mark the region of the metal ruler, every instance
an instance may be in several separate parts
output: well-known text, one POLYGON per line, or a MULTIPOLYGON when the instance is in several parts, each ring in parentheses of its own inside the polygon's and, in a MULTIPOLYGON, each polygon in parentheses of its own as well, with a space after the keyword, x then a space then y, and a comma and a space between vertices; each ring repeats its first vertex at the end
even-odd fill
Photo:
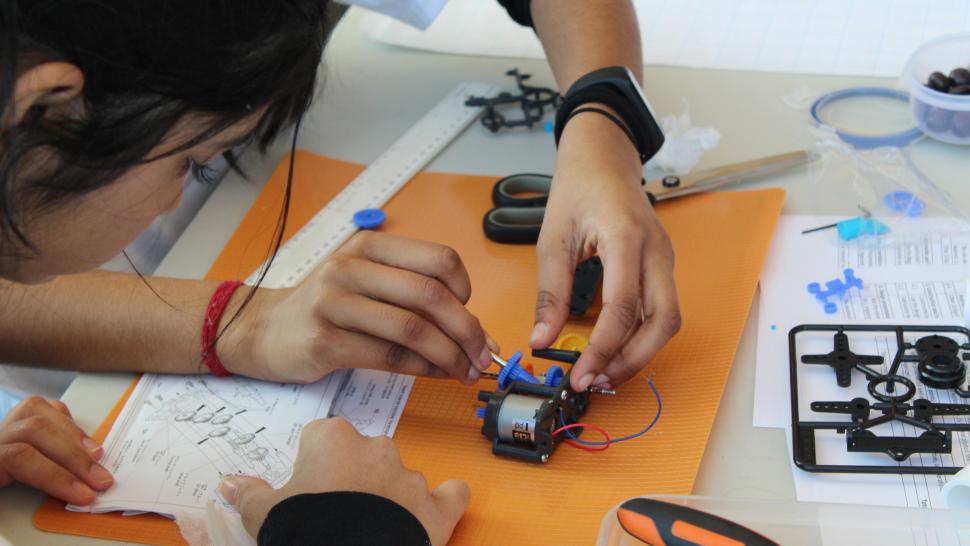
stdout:
MULTIPOLYGON (((501 89, 497 86, 476 82, 462 82, 328 203, 279 250, 262 284, 265 288, 277 288, 294 286, 357 231, 352 219, 353 214, 361 209, 382 207, 475 119, 481 113, 481 108, 464 106, 468 96, 492 96, 501 89)), ((266 262, 245 281, 250 285, 255 284, 258 274, 266 266, 266 262)))

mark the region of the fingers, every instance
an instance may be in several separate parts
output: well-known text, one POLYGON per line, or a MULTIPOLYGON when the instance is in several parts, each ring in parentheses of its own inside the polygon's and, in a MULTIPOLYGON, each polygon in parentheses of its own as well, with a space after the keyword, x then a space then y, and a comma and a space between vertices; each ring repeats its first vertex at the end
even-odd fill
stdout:
POLYGON ((681 318, 677 293, 673 272, 673 254, 665 249, 651 247, 643 262, 644 292, 643 323, 630 337, 620 352, 603 371, 615 386, 631 378, 642 369, 679 330, 681 326, 681 318))
POLYGON ((623 346, 629 333, 641 316, 641 288, 640 283, 644 249, 642 235, 629 234, 628 236, 613 236, 603 242, 599 249, 604 271, 603 305, 587 346, 575 366, 571 376, 572 387, 578 391, 586 390, 614 358, 623 346))
POLYGON ((537 245, 538 271, 538 290, 535 313, 535 324, 529 340, 530 347, 537 349, 545 348, 551 345, 568 319, 573 280, 578 256, 574 246, 569 242, 568 235, 561 235, 559 231, 547 232, 543 230, 537 245))
POLYGON ((462 349, 433 323, 416 313, 359 295, 344 295, 339 302, 331 302, 327 312, 332 323, 336 326, 389 341, 416 353, 451 376, 467 383, 473 383, 479 376, 462 349))
POLYGON ((449 337, 461 347, 469 361, 480 370, 486 369, 492 362, 484 330, 479 322, 448 287, 438 279, 399 269, 389 267, 361 259, 354 276, 348 281, 357 292, 402 308, 415 311, 428 318, 449 337))
POLYGON ((435 535, 430 537, 434 546, 445 545, 448 541, 455 527, 460 520, 468 506, 470 495, 469 486, 462 480, 450 480, 441 484, 430 493, 442 520, 441 524, 434 529, 435 535))
POLYGON ((93 489, 102 490, 109 488, 114 483, 111 475, 97 461, 103 453, 103 449, 92 440, 66 415, 53 405, 38 397, 31 397, 22 402, 15 410, 14 418, 5 424, 0 433, 0 445, 21 444, 28 446, 45 460, 64 469, 93 489))
POLYGON ((66 502, 79 505, 89 505, 95 501, 96 495, 93 489, 77 478, 74 474, 45 456, 31 445, 21 442, 0 444, 0 486, 16 481, 45 492, 66 502))
POLYGON ((356 368, 375 369, 396 373, 437 378, 446 378, 449 374, 423 357, 400 344, 391 342, 371 336, 337 328, 332 333, 328 334, 325 341, 327 348, 320 347, 320 354, 335 362, 352 362, 356 368))
POLYGON ((354 236, 349 245, 350 251, 361 253, 372 261, 396 268, 403 269, 440 280, 463 303, 467 303, 471 294, 470 278, 458 253, 449 247, 434 243, 385 234, 376 234, 364 231, 354 236))
POLYGON ((233 505, 240 514, 243 523, 247 531, 251 536, 256 537, 269 511, 277 502, 275 491, 268 483, 259 478, 244 476, 231 476, 224 479, 220 484, 220 492, 227 502, 233 505))
POLYGON ((72 415, 69 410, 67 406, 62 402, 58 400, 52 400, 47 402, 54 408, 67 416, 72 418, 72 415))

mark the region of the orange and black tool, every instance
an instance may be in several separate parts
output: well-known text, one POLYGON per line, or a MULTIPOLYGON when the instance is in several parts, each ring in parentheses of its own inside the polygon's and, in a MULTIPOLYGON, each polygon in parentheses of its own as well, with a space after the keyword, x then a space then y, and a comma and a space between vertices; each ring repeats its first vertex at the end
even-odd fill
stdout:
POLYGON ((622 528, 630 535, 651 546, 780 546, 775 542, 734 522, 688 507, 646 498, 636 498, 625 502, 617 509, 617 517, 622 528))

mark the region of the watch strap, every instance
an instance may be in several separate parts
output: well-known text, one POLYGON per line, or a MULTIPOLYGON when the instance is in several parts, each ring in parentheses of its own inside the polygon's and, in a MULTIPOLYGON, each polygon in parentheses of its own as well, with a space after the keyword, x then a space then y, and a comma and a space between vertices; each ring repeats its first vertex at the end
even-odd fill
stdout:
POLYGON ((594 103, 602 104, 612 109, 623 122, 629 130, 628 135, 632 133, 633 137, 632 141, 640 157, 641 163, 645 163, 649 159, 659 150, 663 143, 663 135, 656 126, 656 122, 648 115, 653 126, 648 125, 637 105, 633 104, 624 93, 608 82, 601 82, 576 90, 571 90, 563 99, 556 113, 555 133, 555 140, 557 147, 562 134, 573 111, 585 104, 594 103))

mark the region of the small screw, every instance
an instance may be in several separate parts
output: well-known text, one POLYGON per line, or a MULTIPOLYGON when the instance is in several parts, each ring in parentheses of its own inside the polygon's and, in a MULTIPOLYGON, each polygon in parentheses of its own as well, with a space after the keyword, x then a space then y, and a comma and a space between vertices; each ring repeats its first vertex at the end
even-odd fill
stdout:
POLYGON ((568 396, 567 392, 564 390, 562 390, 560 395, 560 399, 562 400, 566 400, 568 396))
POLYGON ((618 393, 613 389, 609 389, 600 387, 589 387, 588 390, 589 393, 594 394, 610 396, 614 396, 618 393))
POLYGON ((670 175, 672 176, 667 176, 662 179, 662 186, 666 188, 674 188, 679 186, 681 182, 680 176, 676 176, 670 175))
POLYGON ((545 463, 548 461, 549 457, 549 455, 548 454, 544 454, 540 456, 541 463, 545 463))

